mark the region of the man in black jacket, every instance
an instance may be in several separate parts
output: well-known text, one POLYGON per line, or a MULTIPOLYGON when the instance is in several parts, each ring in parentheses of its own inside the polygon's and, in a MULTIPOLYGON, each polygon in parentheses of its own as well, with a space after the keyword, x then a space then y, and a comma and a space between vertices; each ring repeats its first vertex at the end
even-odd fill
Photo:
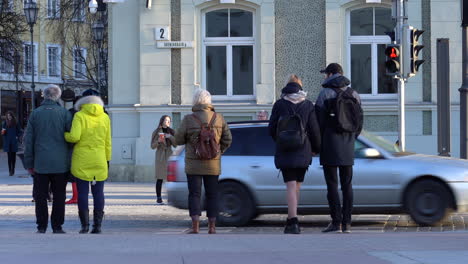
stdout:
POLYGON ((339 132, 333 124, 332 117, 330 117, 330 108, 333 100, 337 98, 338 92, 350 92, 360 105, 360 98, 357 92, 353 90, 347 90, 350 83, 349 79, 343 76, 343 71, 341 66, 336 63, 332 63, 320 72, 325 74, 326 78, 322 84, 323 88, 321 91, 315 104, 317 116, 320 124, 322 139, 320 155, 320 162, 323 167, 325 179, 327 184, 327 195, 332 221, 322 232, 341 232, 350 233, 351 217, 353 205, 353 195, 352 182, 354 159, 354 146, 355 140, 360 133, 362 128, 362 121, 357 132, 339 132), (337 172, 338 168, 343 200, 343 208, 341 205, 338 191, 337 172))

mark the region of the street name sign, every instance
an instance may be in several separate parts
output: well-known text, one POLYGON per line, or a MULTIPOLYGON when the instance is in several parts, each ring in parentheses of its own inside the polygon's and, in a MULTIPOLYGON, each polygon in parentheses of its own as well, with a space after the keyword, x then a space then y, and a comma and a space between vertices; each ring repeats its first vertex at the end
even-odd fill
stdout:
POLYGON ((170 48, 168 49, 177 48, 192 48, 193 46, 193 41, 166 41, 162 42, 157 42, 157 47, 160 48, 170 48))

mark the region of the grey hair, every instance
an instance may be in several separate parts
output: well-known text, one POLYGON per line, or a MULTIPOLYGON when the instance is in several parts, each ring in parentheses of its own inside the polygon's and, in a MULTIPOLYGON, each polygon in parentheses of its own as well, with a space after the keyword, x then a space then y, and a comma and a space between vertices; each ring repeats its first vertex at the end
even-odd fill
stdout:
POLYGON ((44 99, 48 99, 50 100, 57 101, 60 99, 62 92, 60 88, 56 85, 52 84, 50 84, 44 89, 43 96, 44 94, 44 99))
POLYGON ((208 91, 204 89, 198 88, 195 92, 193 98, 193 105, 204 104, 211 104, 211 95, 208 91))

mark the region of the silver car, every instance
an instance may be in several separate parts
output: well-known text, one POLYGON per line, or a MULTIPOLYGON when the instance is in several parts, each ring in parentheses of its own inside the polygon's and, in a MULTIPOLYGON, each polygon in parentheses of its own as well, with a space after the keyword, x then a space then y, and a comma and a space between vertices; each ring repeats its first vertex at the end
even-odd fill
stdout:
MULTIPOLYGON (((450 211, 466 211, 468 207, 468 162, 464 160, 404 152, 400 152, 393 144, 377 136, 363 132, 355 143, 355 159, 353 183, 354 193, 354 214, 377 214, 408 213, 417 224, 424 225, 434 225, 443 220, 450 211)), ((234 139, 232 145, 222 157, 222 173, 219 179, 219 213, 218 222, 225 225, 244 225, 260 214, 287 213, 287 205, 285 195, 285 185, 279 171, 274 164, 274 152, 275 144, 268 134, 268 123, 254 121, 229 124, 234 139)), ((302 186, 298 210, 300 214, 328 214, 327 188, 318 156, 313 158, 312 164, 309 168, 302 186)), ((186 178, 184 171, 184 147, 177 148, 168 165, 168 179, 167 190, 169 203, 177 208, 188 209, 188 192, 186 178)))

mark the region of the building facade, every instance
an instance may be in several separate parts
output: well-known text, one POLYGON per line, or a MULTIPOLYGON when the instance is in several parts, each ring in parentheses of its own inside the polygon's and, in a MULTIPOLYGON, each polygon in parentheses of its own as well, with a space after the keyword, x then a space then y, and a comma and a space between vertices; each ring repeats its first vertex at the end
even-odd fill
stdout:
MULTIPOLYGON (((24 46, 17 48, 0 45, 0 52, 12 52, 19 49, 19 61, 0 58, 0 82, 1 98, 0 103, 2 116, 6 111, 19 112, 22 125, 26 125, 28 116, 31 111, 31 82, 33 69, 35 74, 36 105, 38 106, 42 100, 42 90, 49 84, 55 84, 65 89, 71 89, 78 97, 84 90, 95 87, 95 70, 96 53, 91 43, 90 15, 87 9, 87 1, 79 0, 66 1, 62 0, 36 0, 39 9, 37 21, 34 27, 33 44, 32 46, 29 32, 25 32, 21 37, 24 46), (32 56, 34 56, 34 70, 32 66, 32 56)), ((24 4, 30 0, 5 0, 4 3, 9 5, 2 12, 15 12, 23 15, 24 4)), ((73 103, 69 103, 66 107, 71 107, 73 103)), ((24 15, 20 18, 25 19, 24 15)))
MULTIPOLYGON (((175 128, 184 115, 191 113, 192 92, 199 87, 211 91, 216 111, 220 112, 230 121, 255 119, 258 111, 265 110, 269 111, 277 98, 288 74, 294 73, 302 77, 309 98, 314 101, 320 90, 323 76, 318 72, 333 61, 343 65, 346 76, 350 77, 353 87, 361 94, 365 116, 365 129, 395 142, 398 138, 398 99, 396 82, 384 73, 384 47, 392 41, 386 33, 393 30, 392 1, 345 0, 148 0, 126 1, 109 5, 109 108, 113 129, 113 160, 111 164, 111 179, 126 181, 151 181, 154 177, 154 151, 150 149, 150 137, 162 115, 169 114, 173 119, 175 128)), ((450 54, 452 105, 452 155, 459 156, 459 99, 457 90, 461 85, 461 37, 460 0, 413 0, 408 2, 409 25, 426 31, 421 40, 426 47, 422 55, 426 61, 417 75, 409 80, 406 86, 406 117, 407 149, 422 153, 437 154, 437 118, 436 39, 450 38, 450 54)))

